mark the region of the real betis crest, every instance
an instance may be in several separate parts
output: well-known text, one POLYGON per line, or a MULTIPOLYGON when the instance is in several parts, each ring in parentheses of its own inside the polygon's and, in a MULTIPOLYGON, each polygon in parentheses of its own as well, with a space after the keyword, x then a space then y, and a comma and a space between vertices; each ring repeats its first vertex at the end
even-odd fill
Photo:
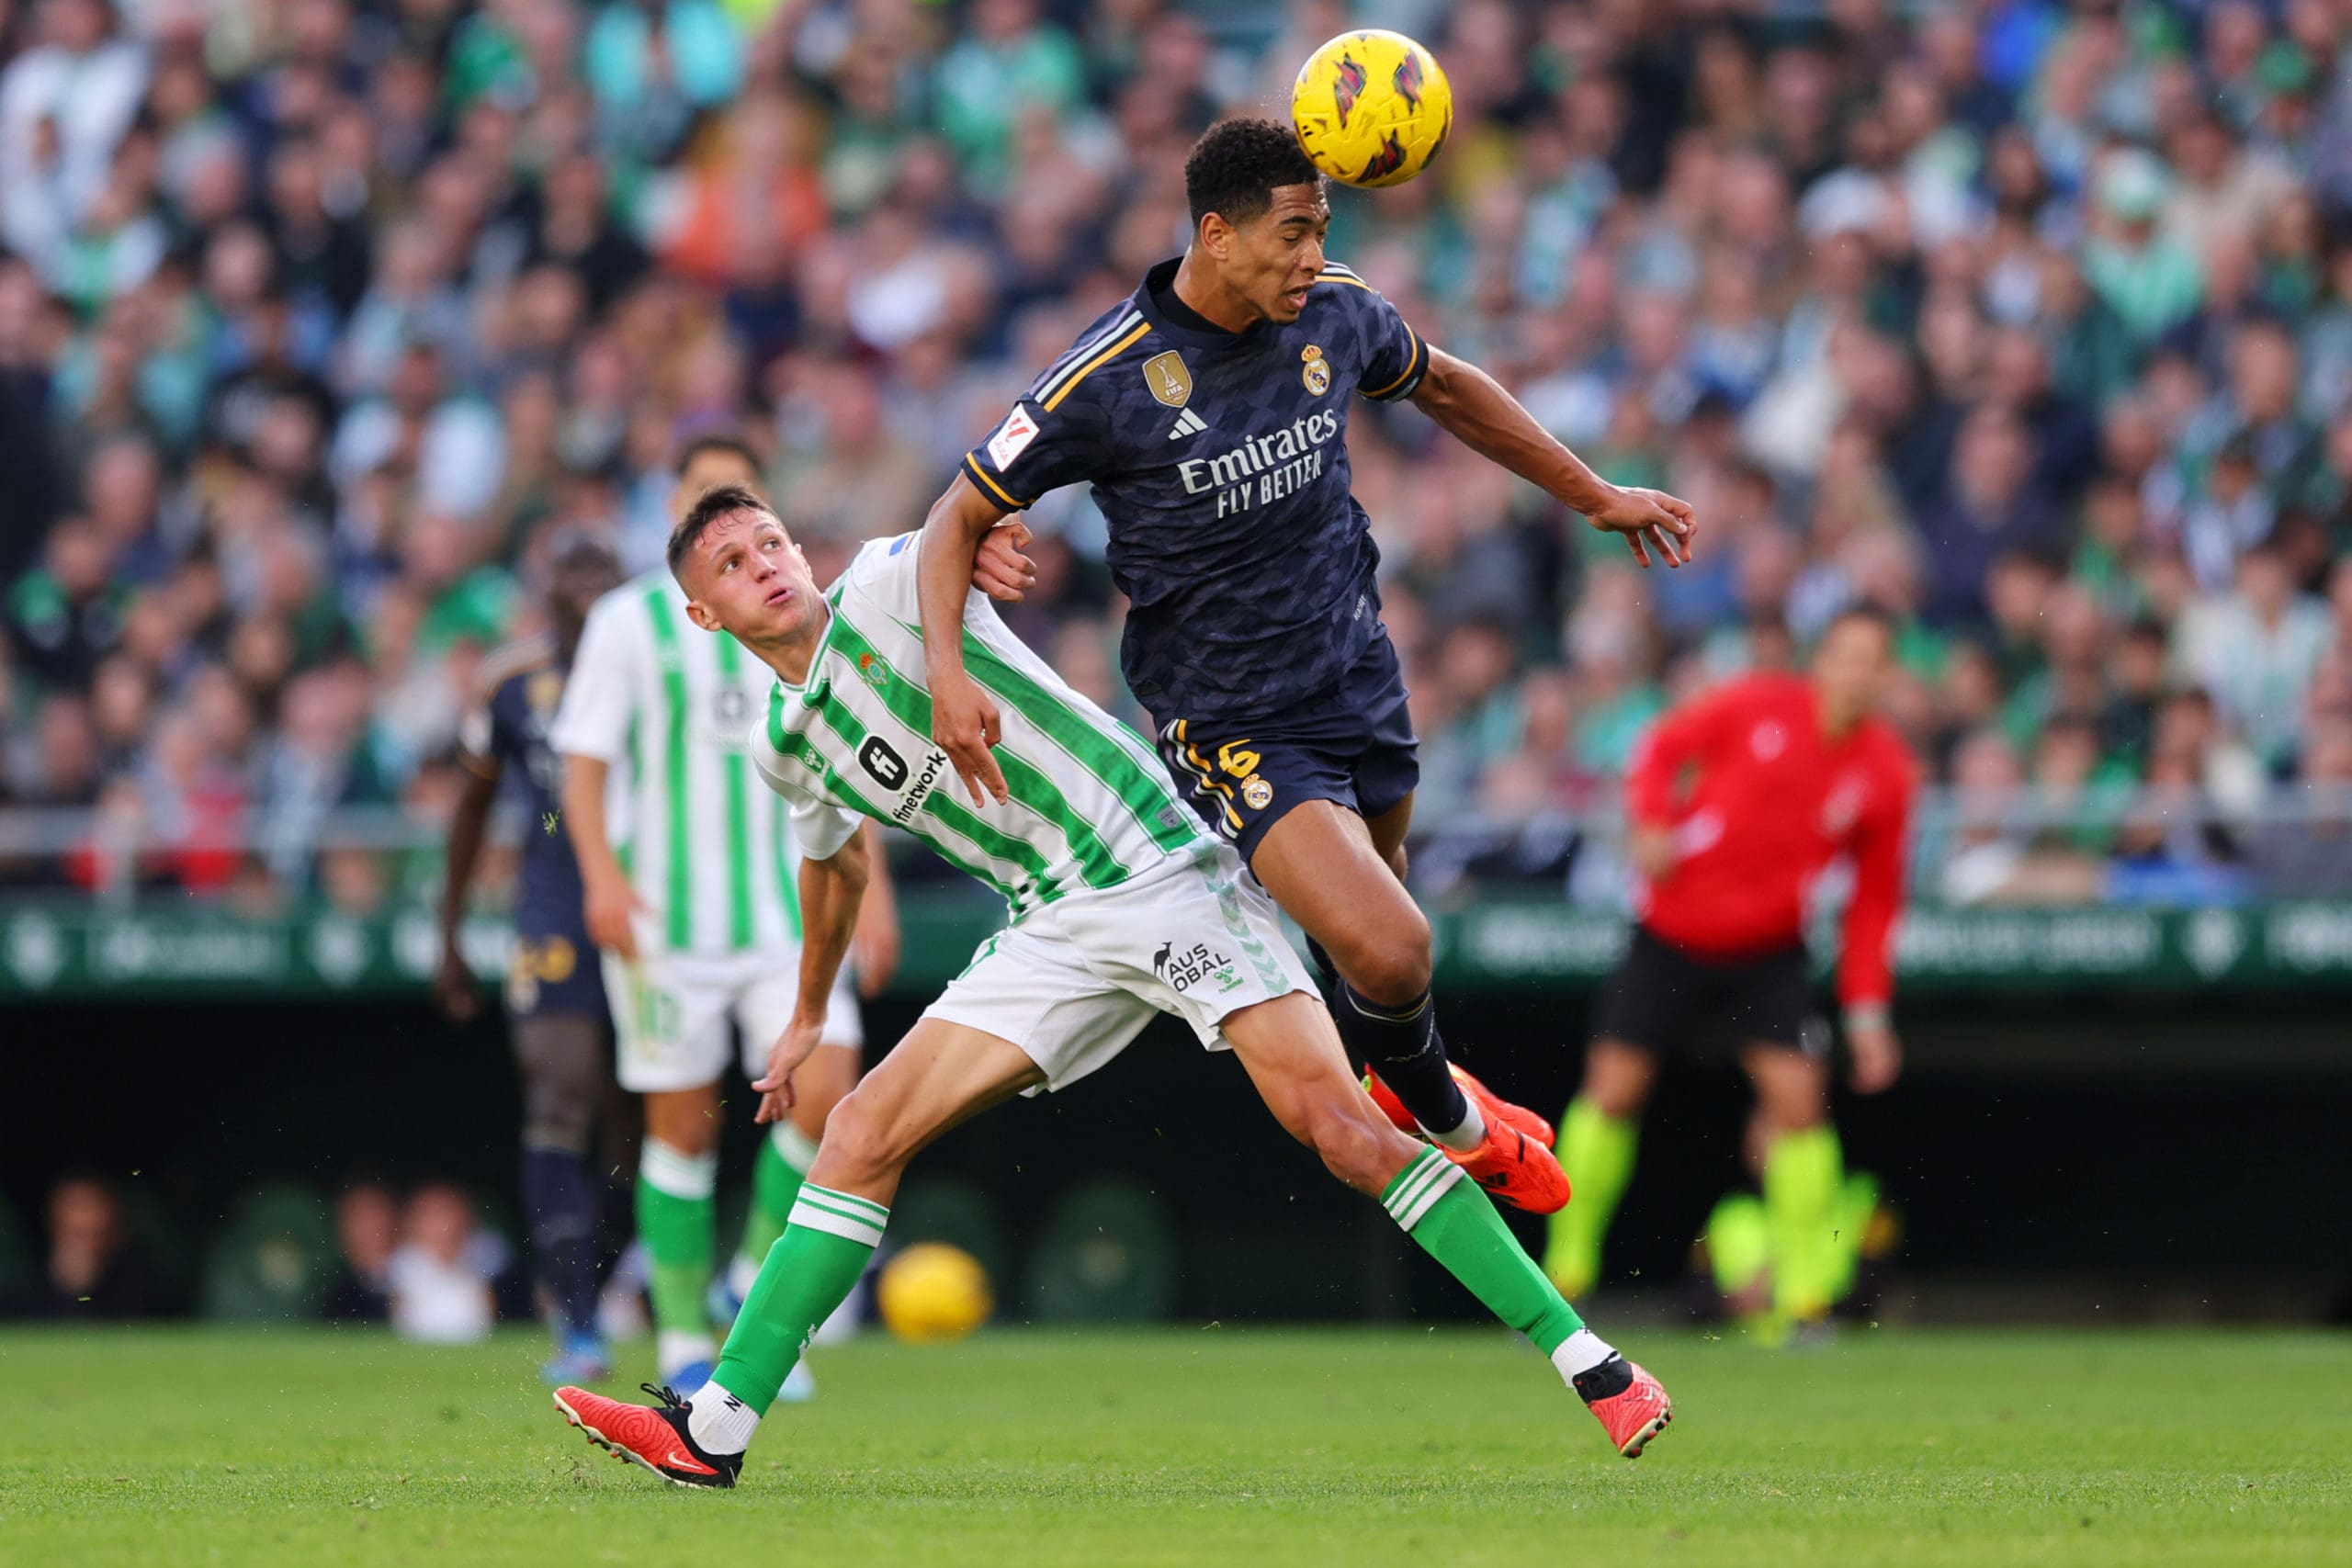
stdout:
POLYGON ((1145 362, 1142 368, 1148 388, 1156 400, 1170 408, 1182 408, 1188 400, 1193 385, 1189 371, 1177 351, 1170 350, 1156 355, 1145 362))
POLYGON ((870 651, 858 654, 856 662, 860 676, 869 686, 878 690, 888 682, 890 675, 887 665, 870 651))

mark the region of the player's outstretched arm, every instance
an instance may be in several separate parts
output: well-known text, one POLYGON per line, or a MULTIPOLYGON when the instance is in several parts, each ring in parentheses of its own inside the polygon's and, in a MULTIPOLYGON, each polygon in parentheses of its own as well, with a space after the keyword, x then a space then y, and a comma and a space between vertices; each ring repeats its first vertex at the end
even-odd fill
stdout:
POLYGON ((919 544, 918 583, 928 683, 933 702, 933 739, 944 750, 977 807, 991 796, 1001 804, 1010 795, 990 750, 1001 738, 1000 716, 992 700, 967 676, 961 649, 965 604, 981 540, 1007 513, 959 474, 928 513, 919 544))
POLYGON ((468 892, 500 784, 502 769, 495 759, 467 751, 461 756, 467 766, 465 785, 451 817, 445 863, 445 881, 437 911, 441 957, 432 988, 436 1003, 453 1021, 469 1022, 480 1010, 480 993, 473 976, 460 951, 458 935, 468 892))
POLYGON ((622 869, 605 832, 605 805, 608 767, 603 760, 582 754, 565 754, 564 768, 560 796, 564 826, 572 843, 583 883, 583 922, 593 942, 628 961, 636 958, 631 913, 644 907, 622 869))
POLYGON ((1602 479, 1540 425, 1509 392, 1480 368, 1431 346, 1427 372, 1409 400, 1472 449, 1539 487, 1587 518, 1595 528, 1624 536, 1637 562, 1647 568, 1652 549, 1671 568, 1689 560, 1696 525, 1689 503, 1659 491, 1615 486, 1602 479))
POLYGON ((791 1076, 821 1042, 832 987, 850 948, 870 873, 868 835, 854 831, 829 859, 803 858, 798 879, 803 921, 798 997, 785 1032, 772 1045, 765 1073, 751 1086, 763 1096, 754 1121, 763 1123, 783 1120, 795 1101, 791 1076))
POLYGON ((902 937, 895 894, 879 823, 868 819, 860 829, 866 847, 869 878, 851 945, 858 994, 868 1000, 877 997, 888 987, 896 972, 901 953, 902 937))

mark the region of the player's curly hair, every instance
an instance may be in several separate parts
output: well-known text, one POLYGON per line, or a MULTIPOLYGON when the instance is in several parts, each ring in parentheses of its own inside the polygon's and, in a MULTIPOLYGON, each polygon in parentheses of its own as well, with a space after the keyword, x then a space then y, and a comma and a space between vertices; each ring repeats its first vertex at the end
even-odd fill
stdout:
POLYGON ((1304 151, 1289 125, 1264 118, 1238 117, 1219 121, 1202 135, 1190 152, 1185 166, 1186 193, 1194 229, 1213 211, 1237 226, 1262 214, 1272 206, 1272 190, 1281 186, 1309 184, 1320 186, 1324 178, 1304 151))

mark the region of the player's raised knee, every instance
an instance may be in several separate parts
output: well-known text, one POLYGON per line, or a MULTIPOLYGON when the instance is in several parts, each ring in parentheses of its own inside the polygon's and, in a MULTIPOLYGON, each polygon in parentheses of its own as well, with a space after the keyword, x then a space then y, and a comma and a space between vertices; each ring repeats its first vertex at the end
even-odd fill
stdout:
POLYGON ((1384 919, 1377 928, 1360 933, 1344 957, 1334 952, 1344 977, 1356 991, 1375 1004, 1409 1007, 1430 988, 1433 966, 1430 930, 1426 919, 1418 909, 1408 905, 1408 913, 1384 919))
POLYGON ((881 1112, 875 1103, 861 1089, 843 1096, 833 1107, 826 1122, 819 1155, 808 1176, 826 1188, 856 1187, 904 1164, 908 1156, 892 1134, 891 1120, 881 1112))

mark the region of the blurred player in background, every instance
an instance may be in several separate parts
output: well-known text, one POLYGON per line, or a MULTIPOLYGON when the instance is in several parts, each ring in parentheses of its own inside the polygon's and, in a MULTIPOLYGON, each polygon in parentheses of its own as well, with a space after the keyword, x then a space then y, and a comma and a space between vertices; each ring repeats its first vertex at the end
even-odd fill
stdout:
MULTIPOLYGON (((794 849, 781 803, 758 788, 744 746, 752 716, 763 707, 773 677, 728 634, 707 634, 688 620, 683 594, 666 570, 646 574, 609 592, 590 613, 551 741, 563 759, 562 818, 580 858, 586 931, 600 948, 616 1032, 620 1086, 645 1098, 646 1136, 636 1187, 638 1226, 647 1255, 661 1378, 681 1389, 700 1385, 713 1361, 712 1319, 728 1317, 785 1224, 831 1109, 855 1083, 862 1032, 844 974, 822 1045, 799 1071, 796 1115, 777 1122, 759 1145, 743 1237, 726 1278, 713 1283, 720 1096, 731 1021, 748 1074, 759 1074, 793 1010, 801 922, 794 849)), ((757 483, 756 456, 734 438, 705 437, 682 454, 675 505, 680 513, 708 488, 757 483)), ((887 891, 862 929, 859 957, 868 986, 886 984, 898 949, 895 916, 887 891)), ((803 1368, 788 1397, 812 1391, 803 1368)))
POLYGON ((477 982, 459 948, 458 927, 492 807, 510 778, 528 810, 514 907, 514 944, 505 992, 511 1040, 523 1089, 521 1192, 539 1281, 553 1303, 558 1347, 544 1373, 556 1383, 603 1378, 611 1368, 596 1323, 602 1182, 588 1159, 598 1111, 611 1079, 606 1005, 582 914, 582 881, 570 840, 559 828, 561 766, 548 739, 590 607, 622 580, 617 558, 606 542, 586 534, 566 533, 553 543, 547 631, 496 649, 482 661, 479 698, 461 724, 460 759, 470 775, 452 817, 439 915, 442 956, 435 985, 435 998, 452 1020, 468 1021, 481 1008, 477 982))
POLYGON ((1733 681, 1662 715, 1638 747, 1628 775, 1629 852, 1639 881, 1636 921, 1627 953, 1599 996, 1583 1084, 1563 1122, 1560 1155, 1577 1200, 1554 1219, 1545 1270, 1571 1300, 1587 1293, 1599 1278, 1602 1239, 1634 1165, 1636 1128, 1663 1055, 1707 1036, 1736 1045, 1768 1128, 1762 1185, 1771 1247, 1773 1316, 1788 1327, 1826 1316, 1840 1274, 1835 1231, 1842 1158, 1828 1116, 1828 1028, 1813 1008, 1804 929, 1814 881, 1835 857, 1850 856, 1854 873, 1837 982, 1857 1091, 1875 1094, 1896 1080, 1902 1054, 1891 1020, 1893 933, 1902 903, 1905 831, 1917 773, 1906 746, 1874 710, 1892 661, 1892 629, 1883 615, 1861 610, 1845 612, 1826 628, 1807 675, 1764 673, 1733 681))
MULTIPOLYGON (((976 543, 994 525, 1059 486, 1086 481, 1109 525, 1109 567, 1131 604, 1121 654, 1127 684, 1153 716, 1166 765, 1198 809, 1306 933, 1349 1050, 1372 1068, 1374 1094, 1401 1129, 1428 1135, 1491 1190, 1527 1210, 1549 1213, 1568 1198, 1544 1120, 1496 1098, 1449 1063, 1434 1014, 1430 928, 1402 882, 1419 761, 1398 656, 1382 623, 1370 520, 1351 495, 1345 431, 1353 399, 1410 402, 1476 451, 1628 541, 1637 560, 1680 564, 1690 527, 1689 506, 1657 491, 1610 485, 1561 446, 1485 372, 1427 344, 1372 286, 1323 254, 1329 216, 1324 182, 1288 124, 1238 118, 1214 126, 1196 141, 1183 171, 1193 231, 1186 254, 1151 268, 1132 297, 1096 320, 977 447, 931 515, 953 523, 923 604, 928 630, 950 635, 976 543)), ((998 735, 996 705, 963 671, 952 635, 931 644, 939 739, 968 788, 1005 795, 989 748, 998 735)))

